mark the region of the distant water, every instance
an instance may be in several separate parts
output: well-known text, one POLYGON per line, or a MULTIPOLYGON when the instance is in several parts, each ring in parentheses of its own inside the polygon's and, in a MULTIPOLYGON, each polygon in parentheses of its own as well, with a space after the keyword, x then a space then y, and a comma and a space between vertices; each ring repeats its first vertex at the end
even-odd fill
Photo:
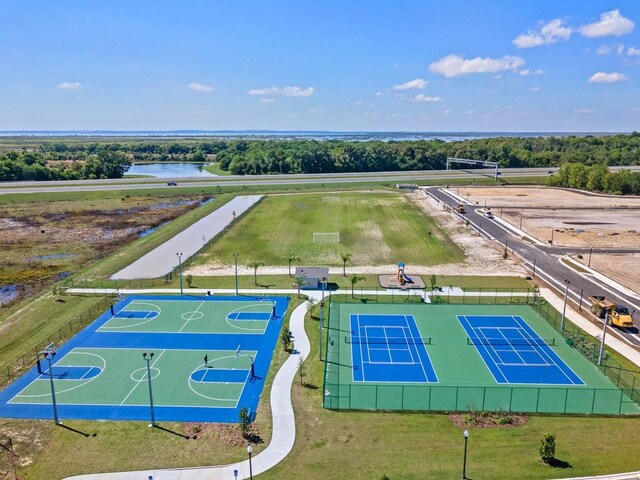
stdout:
POLYGON ((197 177, 210 177, 216 175, 203 170, 203 164, 175 163, 151 163, 147 164, 132 165, 126 173, 127 176, 132 175, 141 175, 152 176, 158 178, 174 178, 197 177))
POLYGON ((231 139, 305 139, 323 141, 338 140, 361 141, 404 141, 427 140, 441 140, 447 142, 484 138, 505 137, 516 137, 585 136, 589 135, 598 136, 612 135, 625 132, 402 132, 344 132, 322 131, 282 131, 260 130, 220 130, 216 131, 196 130, 142 131, 110 131, 106 130, 86 131, 45 131, 0 131, 0 136, 37 136, 60 137, 70 136, 89 137, 108 137, 112 136, 123 137, 205 137, 231 139))

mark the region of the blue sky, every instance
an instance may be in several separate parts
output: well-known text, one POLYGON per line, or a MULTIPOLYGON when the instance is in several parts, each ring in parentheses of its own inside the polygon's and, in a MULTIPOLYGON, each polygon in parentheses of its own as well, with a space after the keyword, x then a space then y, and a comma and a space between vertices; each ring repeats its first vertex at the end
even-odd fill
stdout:
POLYGON ((627 131, 640 130, 640 1, 614 1, 556 0, 468 1, 265 1, 76 1, 64 0, 31 2, 8 0, 0 4, 0 130, 114 130, 231 129, 400 131, 627 131))

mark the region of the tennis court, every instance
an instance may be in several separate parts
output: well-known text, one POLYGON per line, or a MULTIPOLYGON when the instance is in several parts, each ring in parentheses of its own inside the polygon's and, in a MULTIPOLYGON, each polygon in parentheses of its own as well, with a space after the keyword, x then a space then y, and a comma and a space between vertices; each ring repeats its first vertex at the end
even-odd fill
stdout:
POLYGON ((331 409, 454 411, 479 410, 548 413, 640 414, 640 407, 570 344, 529 305, 380 304, 340 303, 331 302, 327 332, 324 392, 324 407, 331 409))
POLYGON ((51 376, 53 380, 60 418, 80 419, 148 420, 150 416, 149 373, 151 380, 155 416, 158 421, 188 421, 237 422, 240 408, 245 407, 255 414, 288 301, 281 297, 205 297, 133 296, 121 300, 68 342, 58 348, 50 367, 47 359, 42 358, 38 365, 0 393, 0 414, 4 417, 29 418, 52 418, 51 376))
POLYGON ((419 382, 438 382, 425 346, 425 342, 417 328, 414 317, 410 315, 351 315, 350 322, 352 331, 350 336, 345 337, 345 341, 352 344, 353 382, 402 382, 406 383, 419 382))

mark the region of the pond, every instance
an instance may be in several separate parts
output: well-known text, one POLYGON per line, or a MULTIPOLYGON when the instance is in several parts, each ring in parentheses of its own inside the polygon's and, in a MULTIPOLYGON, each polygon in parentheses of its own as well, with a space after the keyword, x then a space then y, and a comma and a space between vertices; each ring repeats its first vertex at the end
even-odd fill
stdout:
POLYGON ((135 175, 141 175, 150 176, 158 178, 176 178, 199 177, 210 177, 215 175, 203 170, 204 164, 182 163, 152 163, 148 164, 142 164, 132 165, 124 176, 135 175))

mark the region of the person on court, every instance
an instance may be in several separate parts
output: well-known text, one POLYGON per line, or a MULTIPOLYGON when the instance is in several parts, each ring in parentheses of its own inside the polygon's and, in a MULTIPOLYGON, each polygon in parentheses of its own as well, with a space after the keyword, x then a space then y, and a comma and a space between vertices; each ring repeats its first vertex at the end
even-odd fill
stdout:
POLYGON ((209 355, 205 354, 204 359, 205 366, 208 366, 208 356, 209 355))

